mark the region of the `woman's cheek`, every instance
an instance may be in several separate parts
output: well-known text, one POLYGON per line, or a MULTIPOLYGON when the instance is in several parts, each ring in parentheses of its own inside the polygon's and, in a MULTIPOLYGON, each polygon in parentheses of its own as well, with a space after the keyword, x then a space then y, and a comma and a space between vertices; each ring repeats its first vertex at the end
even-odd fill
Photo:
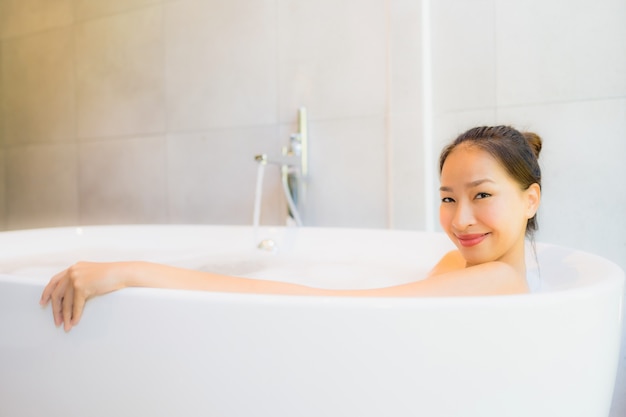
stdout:
POLYGON ((439 212, 439 216, 440 224, 444 231, 448 232, 450 229, 451 218, 453 217, 453 213, 451 209, 452 208, 447 205, 442 203, 440 206, 439 212))

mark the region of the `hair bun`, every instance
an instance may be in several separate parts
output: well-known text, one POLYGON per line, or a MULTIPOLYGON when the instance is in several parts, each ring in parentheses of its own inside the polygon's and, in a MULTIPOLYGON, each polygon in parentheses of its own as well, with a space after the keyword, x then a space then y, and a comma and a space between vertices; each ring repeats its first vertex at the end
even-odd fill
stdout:
POLYGON ((536 158, 538 158, 541 150, 542 148, 542 140, 540 136, 534 133, 530 132, 521 132, 524 137, 530 146, 536 158))

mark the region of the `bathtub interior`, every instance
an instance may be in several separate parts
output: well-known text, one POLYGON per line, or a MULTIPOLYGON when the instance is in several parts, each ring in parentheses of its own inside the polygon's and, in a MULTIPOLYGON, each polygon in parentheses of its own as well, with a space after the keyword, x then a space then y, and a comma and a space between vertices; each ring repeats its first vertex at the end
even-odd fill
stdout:
MULTIPOLYGON (((323 288, 349 289, 382 287, 410 282, 424 277, 439 258, 454 247, 444 234, 406 231, 327 228, 311 228, 175 225, 127 225, 123 226, 99 226, 37 229, 0 233, 3 250, 0 254, 0 274, 25 281, 44 283, 57 272, 78 261, 106 261, 143 260, 237 276, 292 282, 323 288), (275 245, 273 250, 261 250, 258 246, 262 240, 271 240, 275 245)), ((559 246, 539 243, 534 248, 529 245, 526 251, 529 284, 532 292, 550 292, 583 287, 607 281, 623 279, 623 271, 613 263, 594 255, 559 246)))
MULTIPOLYGON (((329 288, 363 288, 381 286, 412 281, 426 275, 428 268, 427 259, 435 259, 442 250, 435 245, 417 249, 409 234, 359 230, 325 230, 319 229, 270 227, 257 229, 233 226, 108 226, 99 227, 44 229, 5 233, 0 239, 19 242, 0 255, 0 273, 32 280, 51 277, 55 273, 80 260, 96 261, 143 260, 232 275, 288 281, 329 288), (273 251, 260 250, 257 243, 270 238, 276 245, 273 251), (422 254, 416 257, 415 250, 422 254)), ((433 240, 440 240, 440 236, 433 236, 433 240)))

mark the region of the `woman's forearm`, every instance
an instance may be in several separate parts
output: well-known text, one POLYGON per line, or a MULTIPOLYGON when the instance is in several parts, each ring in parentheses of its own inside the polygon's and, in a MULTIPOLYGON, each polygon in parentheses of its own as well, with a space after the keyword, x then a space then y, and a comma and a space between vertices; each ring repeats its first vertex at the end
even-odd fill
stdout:
POLYGON ((143 262, 130 262, 123 265, 120 271, 123 276, 124 287, 147 287, 225 292, 268 294, 315 295, 322 295, 323 290, 296 284, 223 275, 207 272, 180 268, 166 265, 143 262))

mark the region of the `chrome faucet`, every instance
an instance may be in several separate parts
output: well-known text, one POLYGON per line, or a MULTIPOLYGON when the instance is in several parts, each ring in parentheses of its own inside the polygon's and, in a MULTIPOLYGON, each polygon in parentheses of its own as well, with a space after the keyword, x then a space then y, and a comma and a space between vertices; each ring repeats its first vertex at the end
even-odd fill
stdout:
POLYGON ((305 107, 298 110, 298 131, 290 136, 289 145, 283 147, 281 155, 273 157, 263 154, 256 155, 255 160, 261 164, 268 164, 280 166, 281 171, 281 181, 287 202, 289 219, 297 225, 302 227, 303 223, 300 214, 304 202, 304 198, 306 191, 306 181, 308 174, 308 138, 307 115, 305 107))

